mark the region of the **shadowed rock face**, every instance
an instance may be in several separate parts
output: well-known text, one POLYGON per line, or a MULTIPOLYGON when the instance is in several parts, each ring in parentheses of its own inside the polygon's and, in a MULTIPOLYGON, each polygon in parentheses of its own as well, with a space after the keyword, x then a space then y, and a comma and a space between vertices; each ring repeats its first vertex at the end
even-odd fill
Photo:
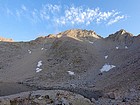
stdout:
MULTIPOLYGON (((31 87, 35 87, 39 89, 57 89, 68 90, 73 92, 78 93, 86 97, 91 99, 93 98, 97 100, 101 97, 107 98, 113 100, 119 97, 127 97, 126 93, 130 93, 129 94, 133 100, 132 96, 132 93, 128 91, 134 88, 135 92, 133 94, 138 95, 139 93, 140 74, 139 70, 140 66, 140 36, 134 36, 130 33, 123 30, 118 31, 115 33, 110 35, 106 38, 103 38, 95 33, 94 31, 83 30, 77 29, 69 30, 60 33, 56 35, 51 35, 43 37, 40 37, 32 41, 28 42, 16 42, 12 43, 4 42, 0 43, 1 46, 0 51, 0 59, 2 59, 0 62, 0 81, 7 82, 13 82, 13 81, 22 83, 31 87), (113 65, 113 68, 109 68, 109 70, 104 70, 104 72, 100 72, 102 68, 106 69, 103 65, 113 65), (42 61, 41 66, 37 67, 38 61, 42 61), (35 71, 38 68, 42 70, 37 73, 35 71)), ((104 99, 99 102, 109 101, 104 99)))

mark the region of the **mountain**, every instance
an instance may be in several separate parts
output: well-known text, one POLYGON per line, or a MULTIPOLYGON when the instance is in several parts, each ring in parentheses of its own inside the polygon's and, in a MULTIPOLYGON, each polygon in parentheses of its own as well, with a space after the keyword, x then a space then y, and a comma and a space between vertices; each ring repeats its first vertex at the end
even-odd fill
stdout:
POLYGON ((135 105, 139 104, 140 90, 140 71, 139 73, 140 65, 140 36, 134 36, 130 33, 122 29, 112 34, 105 38, 101 37, 93 31, 89 30, 74 29, 63 32, 59 33, 56 35, 51 34, 47 36, 43 36, 31 41, 27 42, 14 42, 12 43, 8 42, 4 42, 0 43, 1 48, 0 49, 0 81, 5 84, 6 83, 17 83, 21 85, 25 85, 33 88, 47 90, 65 90, 80 94, 94 102, 94 104, 100 105, 101 104, 127 104, 127 105, 131 104, 135 105))
POLYGON ((127 45, 132 43, 133 41, 133 35, 130 33, 122 29, 120 30, 115 33, 110 35, 105 39, 110 40, 111 40, 115 42, 119 42, 122 43, 127 44, 127 45))
POLYGON ((13 39, 6 38, 0 37, 0 41, 7 42, 13 42, 13 39))
POLYGON ((93 31, 91 30, 87 31, 89 30, 74 29, 70 29, 72 30, 68 30, 64 32, 62 32, 58 34, 57 33, 57 37, 62 37, 63 35, 63 37, 67 36, 77 38, 91 39, 94 38, 99 39, 102 37, 98 35, 93 31))

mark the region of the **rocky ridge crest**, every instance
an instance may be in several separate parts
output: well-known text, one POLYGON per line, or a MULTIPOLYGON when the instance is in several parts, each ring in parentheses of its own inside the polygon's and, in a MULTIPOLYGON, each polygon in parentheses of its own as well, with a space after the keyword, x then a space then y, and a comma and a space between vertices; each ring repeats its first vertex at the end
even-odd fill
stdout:
POLYGON ((0 41, 7 42, 14 42, 13 39, 8 38, 0 37, 0 41))

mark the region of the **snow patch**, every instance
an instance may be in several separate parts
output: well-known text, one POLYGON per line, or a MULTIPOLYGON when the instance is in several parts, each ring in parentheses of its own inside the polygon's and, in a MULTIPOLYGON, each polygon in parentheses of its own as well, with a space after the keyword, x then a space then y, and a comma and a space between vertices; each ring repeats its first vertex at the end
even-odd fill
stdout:
POLYGON ((41 95, 38 99, 41 100, 43 99, 41 95))
POLYGON ((42 66, 42 61, 39 61, 37 65, 36 72, 37 73, 41 71, 43 70, 39 68, 42 66))
POLYGON ((31 51, 31 50, 28 50, 29 54, 33 53, 31 51))
POLYGON ((116 49, 119 49, 119 47, 116 47, 116 49))
POLYGON ((106 60, 108 57, 108 55, 106 55, 105 58, 106 60))
POLYGON ((41 71, 43 70, 39 68, 36 68, 36 73, 40 72, 41 71))
POLYGON ((66 71, 70 74, 68 75, 75 75, 74 72, 70 71, 66 71))
POLYGON ((127 45, 126 47, 125 45, 125 49, 128 49, 127 45))
POLYGON ((94 42, 89 41, 90 44, 93 44, 94 42))
POLYGON ((99 70, 102 72, 106 71, 106 72, 112 69, 113 68, 117 66, 106 64, 99 70))
POLYGON ((39 61, 37 65, 37 67, 43 66, 42 65, 42 61, 39 61))

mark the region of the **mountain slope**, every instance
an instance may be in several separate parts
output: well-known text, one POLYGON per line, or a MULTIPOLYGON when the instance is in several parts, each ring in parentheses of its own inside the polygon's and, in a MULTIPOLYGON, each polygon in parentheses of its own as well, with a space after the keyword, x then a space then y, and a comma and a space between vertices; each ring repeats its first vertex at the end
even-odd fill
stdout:
POLYGON ((77 29, 72 30, 68 30, 60 33, 56 35, 50 35, 47 37, 40 37, 36 39, 29 42, 22 42, 6 43, 4 42, 0 43, 1 47, 0 52, 1 50, 0 58, 5 60, 0 62, 2 66, 0 70, 0 80, 3 82, 19 82, 25 84, 29 86, 35 87, 43 89, 62 89, 71 91, 79 93, 89 98, 93 98, 97 99, 101 97, 105 97, 107 93, 113 92, 115 98, 122 97, 129 97, 124 95, 127 93, 131 94, 130 90, 132 89, 139 93, 140 79, 140 74, 139 70, 140 66, 140 59, 139 61, 140 51, 140 36, 134 36, 130 33, 123 30, 118 31, 115 33, 110 35, 106 38, 103 38, 95 33, 94 31, 83 30, 77 29), (36 72, 37 67, 40 71, 36 72), (7 62, 8 65, 5 65, 5 62, 7 62), (9 55, 9 57, 6 56, 9 55))

